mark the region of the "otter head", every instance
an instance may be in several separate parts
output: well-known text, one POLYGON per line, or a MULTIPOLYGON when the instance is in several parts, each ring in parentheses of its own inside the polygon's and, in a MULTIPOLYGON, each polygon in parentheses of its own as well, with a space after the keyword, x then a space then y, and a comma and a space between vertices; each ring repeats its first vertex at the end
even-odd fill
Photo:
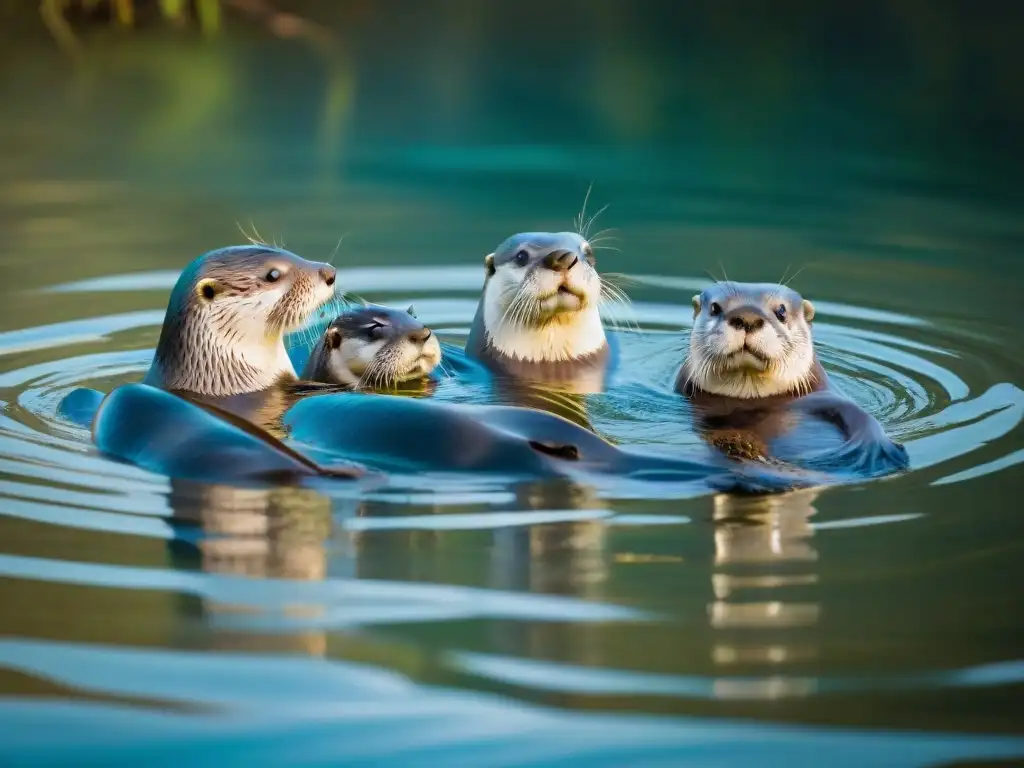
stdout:
POLYGON ((153 364, 146 379, 148 383, 207 396, 227 396, 263 390, 285 376, 296 376, 284 346, 282 335, 301 326, 316 309, 334 296, 336 270, 328 264, 307 261, 292 253, 265 245, 244 245, 215 250, 198 257, 184 270, 172 291, 153 364))
POLYGON ((504 355, 528 361, 547 361, 568 360, 591 354, 605 345, 606 339, 598 308, 601 291, 601 283, 591 245, 577 233, 523 233, 512 236, 485 258, 486 274, 483 299, 483 320, 489 344, 504 355))
POLYGON ((815 357, 810 327, 814 314, 814 306, 794 291, 781 285, 719 282, 693 297, 694 320, 686 369, 689 384, 697 389, 717 395, 742 398, 755 398, 806 391, 812 383, 815 366, 815 357))
POLYGON ((411 307, 406 312, 374 304, 349 310, 337 317, 326 330, 311 355, 303 378, 355 386, 386 387, 427 376, 440 362, 441 348, 436 336, 416 318, 411 307))

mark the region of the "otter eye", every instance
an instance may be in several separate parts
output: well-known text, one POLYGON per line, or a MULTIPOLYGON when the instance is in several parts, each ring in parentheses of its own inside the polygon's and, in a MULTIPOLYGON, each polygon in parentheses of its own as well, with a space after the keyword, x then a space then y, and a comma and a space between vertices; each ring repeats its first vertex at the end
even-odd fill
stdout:
POLYGON ((780 322, 785 322, 786 318, 786 307, 783 305, 779 305, 775 310, 775 314, 780 322))
POLYGON ((265 276, 265 280, 268 282, 273 283, 279 280, 281 276, 281 272, 275 268, 271 268, 265 276))
POLYGON ((529 261, 530 256, 527 250, 521 250, 516 253, 515 257, 515 261, 518 266, 523 267, 527 265, 529 261))
POLYGON ((376 320, 362 326, 361 329, 368 334, 376 334, 381 329, 388 327, 388 324, 376 320))
POLYGON ((584 257, 589 265, 594 266, 596 261, 592 247, 588 245, 584 247, 583 252, 584 257))
POLYGON ((711 302, 709 309, 709 314, 712 316, 719 316, 722 312, 722 307, 716 302, 711 302))

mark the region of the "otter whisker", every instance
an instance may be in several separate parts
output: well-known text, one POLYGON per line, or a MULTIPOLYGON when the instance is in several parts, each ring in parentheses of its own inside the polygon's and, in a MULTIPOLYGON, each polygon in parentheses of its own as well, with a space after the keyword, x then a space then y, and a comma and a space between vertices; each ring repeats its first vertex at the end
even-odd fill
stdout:
POLYGON ((620 320, 616 313, 620 310, 625 314, 627 327, 633 330, 639 331, 639 325, 632 310, 632 301, 626 293, 616 286, 602 281, 599 297, 600 308, 609 310, 614 319, 620 320))
POLYGON ((388 345, 378 352, 371 363, 371 368, 375 371, 370 379, 373 388, 378 389, 390 388, 393 384, 395 377, 393 353, 393 345, 388 345))
POLYGON ((585 239, 589 239, 587 233, 596 220, 603 212, 607 210, 610 204, 607 204, 599 209, 586 223, 583 228, 582 232, 578 233, 585 239))
POLYGON ((604 238, 605 239, 619 240, 622 238, 607 234, 618 231, 617 228, 606 228, 597 232, 591 237, 586 238, 591 244, 604 238))
POLYGON ((626 304, 630 304, 633 302, 623 288, 618 286, 613 282, 602 277, 600 284, 601 290, 609 293, 626 304))
POLYGON ((791 277, 790 275, 788 282, 784 283, 784 287, 788 287, 790 283, 791 283, 809 266, 814 262, 803 265, 805 266, 800 267, 791 277))
POLYGON ((250 219, 250 226, 254 233, 251 235, 247 232, 242 224, 236 220, 236 226, 242 235, 251 245, 270 248, 271 246, 260 237, 251 218, 250 219))
POLYGON ((517 286, 514 290, 505 292, 502 296, 503 299, 507 298, 510 292, 513 296, 505 306, 505 310, 499 320, 499 323, 504 324, 508 318, 515 310, 515 306, 523 296, 522 286, 517 286))
POLYGON ((515 328, 521 328, 525 327, 529 324, 529 320, 538 314, 538 309, 532 284, 532 279, 528 278, 518 287, 516 306, 510 317, 510 325, 515 328))
POLYGON ((537 314, 536 308, 536 304, 532 296, 526 293, 521 293, 517 305, 516 309, 511 318, 511 324, 513 327, 520 328, 527 326, 529 319, 537 314))
POLYGON ((252 240, 253 244, 262 245, 270 245, 259 233, 252 219, 250 217, 250 225, 255 236, 255 240, 252 240))
POLYGON ((375 356, 366 367, 360 377, 355 386, 361 390, 376 388, 376 383, 379 376, 379 357, 375 356))
POLYGON ((639 284, 639 280, 624 273, 602 273, 601 278, 603 282, 607 282, 618 286, 617 283, 639 284))
POLYGON ((369 302, 364 298, 357 294, 349 292, 344 293, 346 300, 351 297, 352 301, 348 304, 355 303, 359 304, 365 307, 369 305, 369 302))
POLYGON ((593 186, 593 182, 591 181, 586 192, 582 207, 577 217, 573 219, 574 229, 579 233, 583 228, 583 224, 586 208, 593 186))
POLYGON ((519 286, 506 306, 498 324, 502 326, 506 325, 509 321, 510 317, 514 317, 516 312, 518 311, 517 306, 526 297, 521 286, 519 286))
MULTIPOLYGON (((787 264, 786 268, 781 278, 777 283, 777 284, 781 286, 785 284, 786 277, 791 267, 791 264, 787 264)), ((777 295, 777 291, 776 294, 772 295, 777 295)))
POLYGON ((336 256, 339 250, 341 245, 344 238, 348 233, 346 232, 341 235, 338 240, 331 254, 326 263, 332 264, 333 260, 336 256))
POLYGON ((454 377, 452 371, 448 367, 443 357, 443 355, 439 360, 437 366, 440 370, 442 377, 446 379, 451 379, 454 377))

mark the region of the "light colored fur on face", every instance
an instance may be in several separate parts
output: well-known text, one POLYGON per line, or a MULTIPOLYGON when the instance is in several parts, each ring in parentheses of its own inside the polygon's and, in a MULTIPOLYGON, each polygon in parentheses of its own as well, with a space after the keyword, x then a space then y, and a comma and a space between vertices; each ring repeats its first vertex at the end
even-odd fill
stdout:
POLYGON ((356 386, 376 355, 387 344, 385 340, 370 342, 354 338, 345 338, 337 349, 328 353, 327 364, 328 370, 335 382, 352 386, 356 386))
POLYGON ((717 284, 694 298, 694 322, 690 340, 690 352, 686 363, 687 381, 698 389, 716 395, 745 399, 754 399, 785 394, 804 394, 810 391, 815 361, 813 342, 809 321, 815 316, 813 306, 794 291, 782 286, 725 282, 717 284), (730 310, 745 304, 763 308, 765 320, 760 328, 748 331, 731 327, 726 319, 730 310), (786 323, 780 322, 773 313, 780 304, 786 306, 786 323), (710 310, 714 302, 721 306, 721 313, 713 317, 710 310), (744 351, 745 347, 759 354, 764 360, 744 351))
POLYGON ((334 295, 334 286, 328 285, 318 270, 325 265, 308 261, 288 252, 265 246, 244 246, 213 251, 194 261, 182 274, 172 293, 153 364, 147 380, 171 390, 177 389, 209 396, 228 396, 264 390, 286 376, 296 376, 284 345, 283 335, 301 326, 312 313, 334 295), (275 283, 264 280, 270 269, 277 269, 281 276, 275 283))
MULTIPOLYGON (((533 263, 524 268, 511 261, 496 264, 484 287, 483 302, 483 322, 488 344, 505 356, 531 362, 552 362, 573 360, 597 352, 607 343, 599 308, 601 279, 595 268, 581 256, 572 268, 564 272, 556 272, 533 263), (571 291, 572 295, 558 292, 563 284, 571 291)), ((579 237, 579 243, 572 246, 581 249, 587 243, 579 237)), ((494 264, 493 255, 487 258, 494 264)))

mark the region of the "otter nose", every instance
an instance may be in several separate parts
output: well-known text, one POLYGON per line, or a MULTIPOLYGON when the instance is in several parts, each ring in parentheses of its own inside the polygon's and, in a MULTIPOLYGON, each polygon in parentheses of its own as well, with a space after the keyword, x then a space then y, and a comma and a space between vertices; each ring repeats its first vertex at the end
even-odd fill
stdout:
POLYGON ((565 250, 556 250, 551 252, 544 258, 543 262, 546 267, 554 271, 559 272, 567 271, 573 267, 578 260, 577 254, 571 251, 565 250))
POLYGON ((432 331, 428 328, 422 328, 410 332, 407 334, 407 338, 414 343, 424 343, 431 337, 432 331))
POLYGON ((762 314, 756 310, 748 307, 740 307, 729 312, 726 316, 726 320, 731 327, 738 330, 753 331, 761 328, 764 324, 764 318, 762 314))
POLYGON ((330 265, 324 265, 319 269, 319 273, 326 285, 331 286, 335 283, 336 277, 336 268, 330 265))

